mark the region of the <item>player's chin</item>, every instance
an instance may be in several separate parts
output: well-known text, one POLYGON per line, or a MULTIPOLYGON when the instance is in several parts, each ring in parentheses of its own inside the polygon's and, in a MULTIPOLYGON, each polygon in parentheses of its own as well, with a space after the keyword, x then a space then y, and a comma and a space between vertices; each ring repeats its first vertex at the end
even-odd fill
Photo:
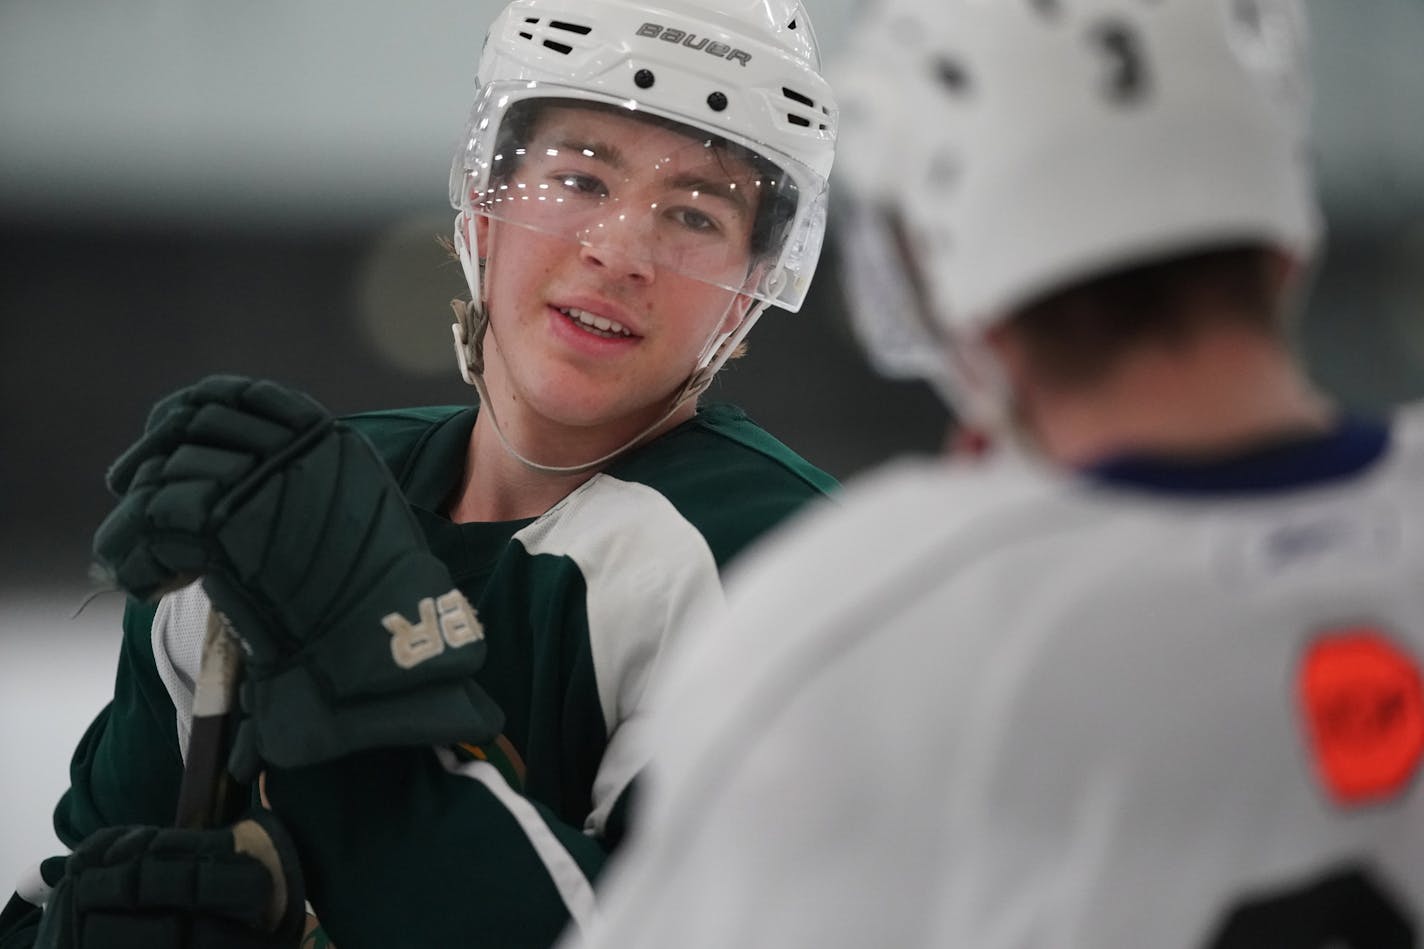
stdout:
POLYGON ((541 387, 542 391, 531 392, 527 394, 531 407, 544 419, 560 426, 573 429, 595 429, 615 423, 625 412, 623 393, 608 385, 595 384, 587 380, 569 379, 566 372, 560 384, 541 387))
POLYGON ((621 431, 631 429, 640 430, 657 421, 668 410, 676 389, 676 385, 661 385, 651 390, 632 388, 626 384, 592 383, 575 390, 566 390, 543 405, 543 414, 566 427, 586 430, 607 429, 621 431), (659 394, 649 398, 648 391, 659 394))

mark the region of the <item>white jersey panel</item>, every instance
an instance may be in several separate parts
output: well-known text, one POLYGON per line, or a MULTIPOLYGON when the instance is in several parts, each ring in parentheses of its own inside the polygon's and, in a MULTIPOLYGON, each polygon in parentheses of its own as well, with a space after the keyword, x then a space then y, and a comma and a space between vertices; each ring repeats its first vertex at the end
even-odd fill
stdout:
MULTIPOLYGON (((604 926, 586 946, 971 947, 975 949, 1204 949, 1225 944, 1220 930, 1233 910, 1329 881, 1378 891, 1381 911, 1424 927, 1424 789, 1420 788, 1419 699, 1343 711, 1345 719, 1404 716, 1391 739, 1404 776, 1373 798, 1343 798, 1312 732, 1309 664, 1370 630, 1380 634, 1406 677, 1424 662, 1424 435, 1417 410, 1396 424, 1388 454, 1354 476, 1272 494, 1178 498, 1051 478, 1039 472, 949 472, 935 466, 899 468, 865 482, 738 574, 727 631, 701 645, 703 669, 744 671, 688 689, 660 744, 650 821, 607 880, 604 926)), ((1379 764, 1336 739, 1336 749, 1356 765, 1379 764)), ((1280 902, 1282 918, 1300 923, 1303 910, 1280 902)))
POLYGON ((593 788, 593 808, 584 830, 601 833, 613 805, 634 775, 644 767, 649 754, 650 705, 656 694, 652 688, 668 650, 686 630, 720 619, 726 607, 717 563, 703 536, 663 494, 645 485, 599 473, 514 537, 531 555, 548 554, 568 557, 576 563, 586 583, 589 636, 598 690, 609 740, 593 788))
POLYGON ((152 648, 158 673, 174 704, 180 752, 185 761, 191 734, 194 696, 210 604, 199 580, 185 587, 165 595, 156 609, 152 627, 152 648))

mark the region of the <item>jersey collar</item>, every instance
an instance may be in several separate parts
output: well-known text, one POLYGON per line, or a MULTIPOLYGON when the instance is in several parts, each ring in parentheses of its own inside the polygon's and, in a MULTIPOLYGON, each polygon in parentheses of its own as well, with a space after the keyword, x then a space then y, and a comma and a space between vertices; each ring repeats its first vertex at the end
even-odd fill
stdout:
POLYGON ((1310 486, 1350 477, 1369 467, 1387 451, 1390 439, 1388 426, 1376 420, 1346 417, 1331 431, 1324 434, 1284 439, 1241 453, 1208 460, 1172 458, 1161 456, 1121 455, 1081 470, 1089 480, 1108 485, 1179 495, 1256 494, 1310 486))

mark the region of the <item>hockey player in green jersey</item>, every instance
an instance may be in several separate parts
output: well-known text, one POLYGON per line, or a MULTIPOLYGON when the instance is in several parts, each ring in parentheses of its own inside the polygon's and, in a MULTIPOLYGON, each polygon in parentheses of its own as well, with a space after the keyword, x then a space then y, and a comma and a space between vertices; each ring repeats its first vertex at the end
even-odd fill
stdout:
POLYGON ((297 946, 309 907, 322 928, 307 935, 343 946, 541 946, 593 914, 592 882, 619 839, 634 775, 643 767, 664 662, 686 631, 722 609, 721 569, 754 539, 830 488, 832 481, 729 406, 698 406, 698 396, 769 304, 798 309, 818 258, 837 117, 806 11, 797 0, 673 0, 648 8, 630 0, 516 0, 493 23, 480 61, 478 94, 451 173, 455 241, 473 299, 457 307, 456 347, 463 376, 479 391, 479 406, 379 412, 334 420, 314 401, 274 383, 228 376, 206 379, 158 404, 143 436, 109 472, 120 503, 96 535, 96 555, 130 599, 114 698, 84 736, 54 820, 72 856, 45 862, 0 917, 0 947, 297 946), (169 830, 189 742, 200 646, 211 615, 220 617, 247 653, 241 724, 230 761, 252 797, 259 773, 269 805, 233 830, 169 830))

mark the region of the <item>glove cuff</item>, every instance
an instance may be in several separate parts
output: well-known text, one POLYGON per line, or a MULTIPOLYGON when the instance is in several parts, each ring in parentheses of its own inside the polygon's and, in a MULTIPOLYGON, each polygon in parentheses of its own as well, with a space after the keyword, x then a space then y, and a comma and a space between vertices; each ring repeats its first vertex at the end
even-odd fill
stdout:
POLYGON ((267 678, 245 681, 242 690, 242 706, 250 716, 243 724, 229 765, 241 780, 243 770, 251 771, 254 745, 257 758, 277 767, 302 767, 370 748, 411 746, 467 742, 479 745, 493 740, 503 729, 504 715, 496 703, 470 678, 427 684, 406 691, 376 695, 334 704, 306 667, 296 665, 267 678))

